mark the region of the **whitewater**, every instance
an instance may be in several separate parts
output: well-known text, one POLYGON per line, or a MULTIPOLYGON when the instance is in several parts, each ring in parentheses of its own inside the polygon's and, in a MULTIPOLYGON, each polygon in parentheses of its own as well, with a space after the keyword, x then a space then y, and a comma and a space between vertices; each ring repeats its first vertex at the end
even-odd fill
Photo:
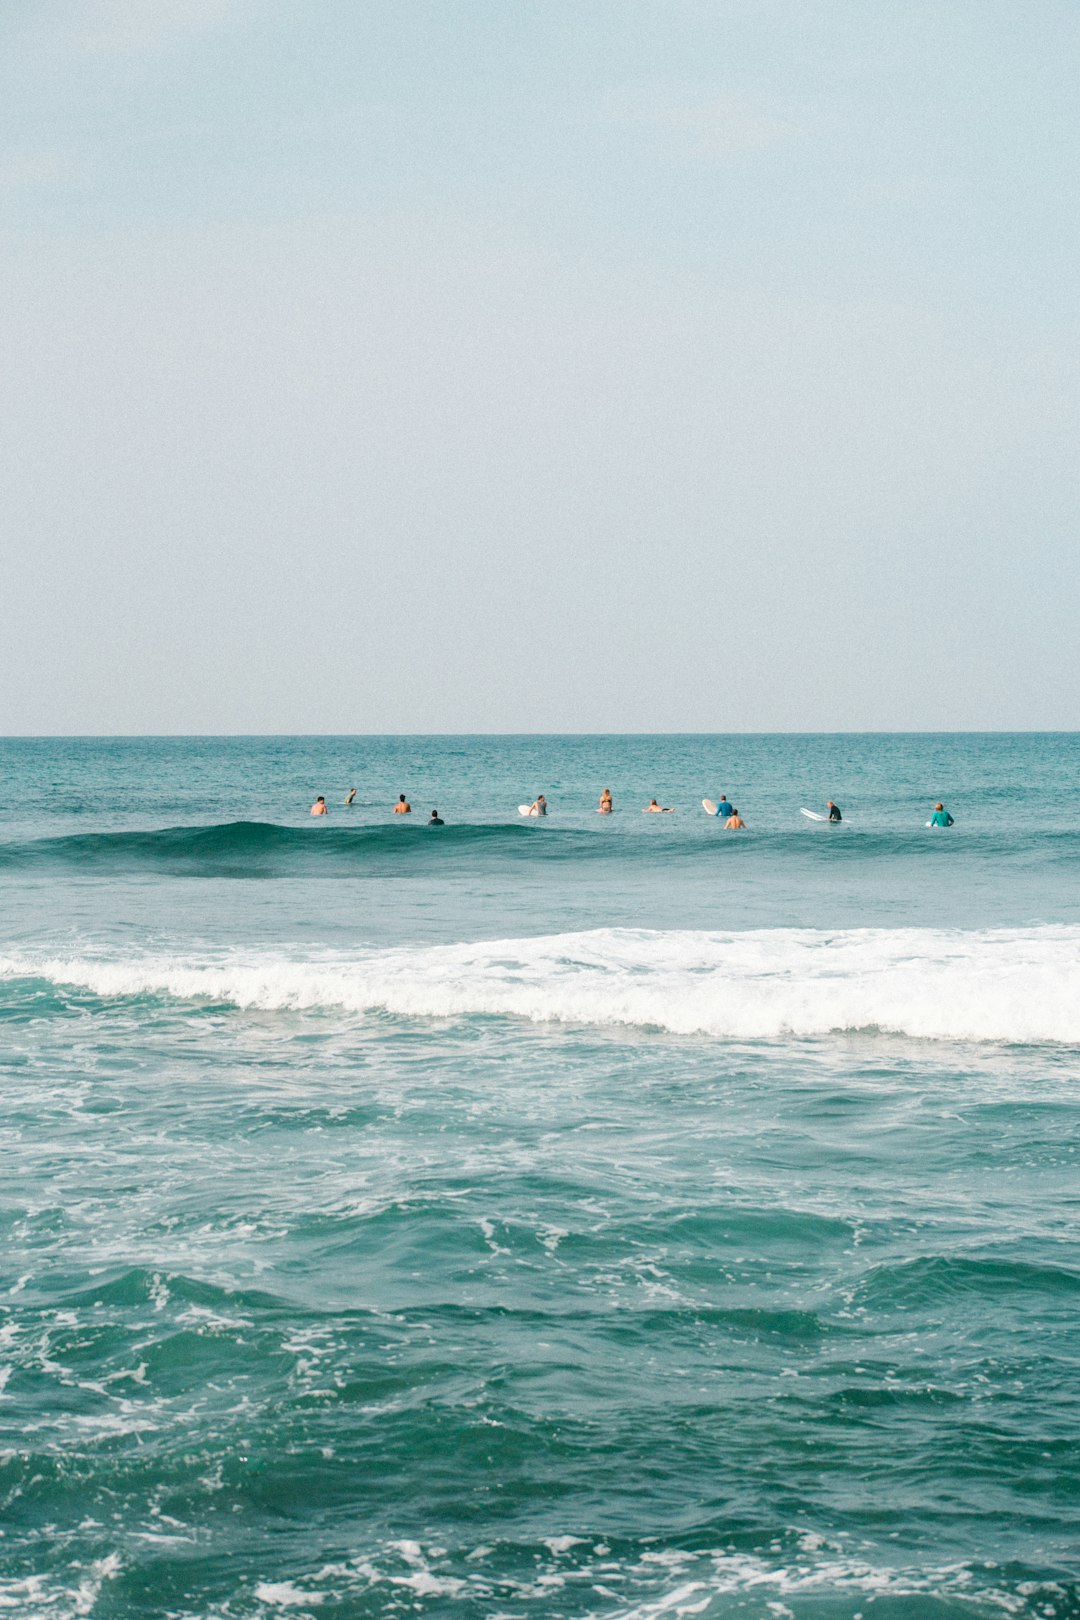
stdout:
POLYGON ((1021 930, 950 931, 865 929, 830 932, 784 929, 715 933, 615 929, 447 946, 386 949, 306 957, 303 948, 249 955, 230 952, 216 960, 160 955, 138 960, 83 957, 0 958, 0 978, 83 988, 105 999, 162 996, 264 1010, 325 1009, 423 1019, 493 1016, 582 1025, 621 1025, 678 1034, 749 1040, 862 1031, 953 1041, 1080 1044, 1080 928, 1051 927, 1021 930))
POLYGON ((1080 1245, 1076 1231, 1080 1117, 1080 737, 1068 736, 97 738, 0 740, 0 1470, 0 1609, 37 1620, 423 1616, 478 1620, 872 1620, 1073 1620, 1080 1615, 1080 1245), (749 826, 729 835, 699 807, 727 792, 749 826), (813 826, 799 809, 840 802, 843 827, 813 826), (545 792, 547 822, 525 823, 515 807, 545 792), (957 820, 943 835, 924 825, 939 798, 957 820), (323 825, 307 816, 317 792, 331 805, 323 825), (611 787, 616 813, 596 816, 600 788, 611 787), (677 814, 641 816, 653 794, 677 814), (389 814, 404 791, 417 815, 389 814))

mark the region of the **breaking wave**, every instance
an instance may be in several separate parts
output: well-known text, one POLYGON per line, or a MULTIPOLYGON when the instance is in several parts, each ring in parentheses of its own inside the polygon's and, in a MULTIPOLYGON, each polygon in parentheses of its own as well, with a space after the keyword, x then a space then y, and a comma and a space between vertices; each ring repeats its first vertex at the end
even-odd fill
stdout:
POLYGON ((973 931, 916 929, 697 931, 604 930, 439 946, 358 949, 346 954, 274 951, 110 957, 94 953, 0 958, 0 981, 35 980, 105 998, 156 997, 266 1010, 338 1009, 355 1015, 386 1014, 403 1018, 505 1017, 586 1026, 624 1026, 723 1039, 811 1037, 846 1031, 875 1031, 926 1039, 1025 1044, 1080 1044, 1080 928, 1063 926, 973 931))

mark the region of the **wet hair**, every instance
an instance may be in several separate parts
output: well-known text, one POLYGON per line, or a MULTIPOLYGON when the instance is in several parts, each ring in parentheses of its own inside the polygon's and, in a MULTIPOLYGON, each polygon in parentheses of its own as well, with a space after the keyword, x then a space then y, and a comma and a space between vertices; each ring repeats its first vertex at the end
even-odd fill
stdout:
POLYGON ((407 796, 402 792, 399 796, 399 802, 404 802, 407 796))
POLYGON ((438 813, 437 809, 432 809, 431 813, 432 817, 437 817, 438 813))
POLYGON ((940 801, 935 804, 935 811, 939 811, 943 810, 943 803, 940 801))

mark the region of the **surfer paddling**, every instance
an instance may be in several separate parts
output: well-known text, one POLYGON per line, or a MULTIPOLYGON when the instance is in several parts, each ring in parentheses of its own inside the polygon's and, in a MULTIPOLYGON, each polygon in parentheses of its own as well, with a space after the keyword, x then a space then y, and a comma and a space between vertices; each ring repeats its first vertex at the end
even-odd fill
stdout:
POLYGON ((642 813, 648 813, 652 814, 661 813, 675 813, 674 807, 664 807, 659 804, 655 797, 650 800, 649 806, 643 807, 642 813))

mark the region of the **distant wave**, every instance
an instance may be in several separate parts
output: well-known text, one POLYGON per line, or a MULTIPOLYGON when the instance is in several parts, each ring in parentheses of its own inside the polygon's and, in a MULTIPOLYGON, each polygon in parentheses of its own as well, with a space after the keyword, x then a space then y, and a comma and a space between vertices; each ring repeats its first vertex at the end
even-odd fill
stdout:
POLYGON ((788 829, 752 829, 749 835, 726 834, 703 817, 685 818, 678 828, 613 825, 586 828, 523 820, 484 824, 452 823, 434 830, 419 816, 382 825, 285 825, 255 821, 73 834, 0 843, 0 870, 67 868, 91 873, 153 870, 180 877, 270 877, 298 872, 333 878, 369 870, 406 870, 420 860, 444 867, 452 861, 488 858, 529 861, 665 862, 738 860, 760 856, 812 866, 872 862, 898 854, 908 859, 964 858, 965 853, 1022 862, 1076 864, 1080 859, 1080 830, 1026 831, 1020 839, 1013 829, 936 838, 920 826, 900 831, 845 828, 838 833, 805 825, 788 829))
MULTIPOLYGON (((206 825, 79 834, 0 844, 0 869, 51 865, 120 869, 154 868, 193 875, 254 875, 303 864, 347 870, 363 861, 388 856, 397 859, 419 858, 471 847, 498 852, 552 852, 546 829, 522 822, 503 825, 451 825, 430 829, 419 816, 415 821, 378 826, 330 827, 323 825, 294 826, 245 821, 206 825)), ((569 842, 589 841, 588 832, 561 828, 556 835, 560 851, 566 854, 569 842)))
POLYGON ((504 1017, 579 1025, 635 1027, 685 1035, 748 1040, 819 1036, 840 1031, 879 1031, 935 1040, 1080 1045, 1080 929, 1075 926, 977 931, 776 929, 736 933, 606 930, 435 947, 365 949, 345 954, 270 951, 209 956, 119 958, 87 955, 0 958, 0 980, 35 980, 105 998, 169 998, 270 1010, 336 1009, 354 1015, 385 1014, 405 1018, 504 1017))

